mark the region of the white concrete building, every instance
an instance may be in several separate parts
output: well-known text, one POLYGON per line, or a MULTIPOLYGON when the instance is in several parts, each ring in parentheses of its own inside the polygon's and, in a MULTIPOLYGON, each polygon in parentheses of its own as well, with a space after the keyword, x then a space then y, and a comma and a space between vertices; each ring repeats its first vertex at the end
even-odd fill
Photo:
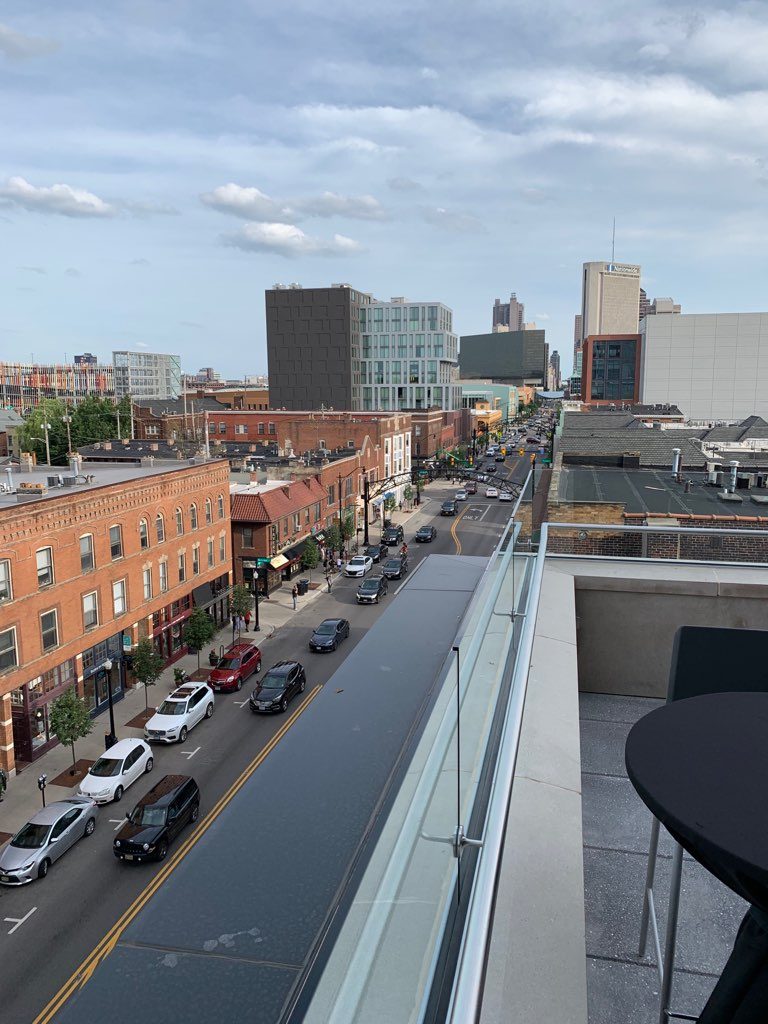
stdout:
POLYGON ((588 262, 583 264, 582 289, 581 340, 594 335, 637 333, 638 328, 641 266, 609 262, 588 262))
POLYGON ((388 302, 373 301, 360 309, 360 384, 362 392, 362 410, 392 410, 437 407, 447 411, 461 409, 460 390, 458 386, 458 338, 453 332, 452 311, 442 303, 412 303, 403 298, 394 298, 388 302))
POLYGON ((758 313, 708 314, 658 313, 643 320, 640 327, 641 337, 640 401, 645 404, 676 404, 689 421, 739 421, 753 414, 768 418, 768 312, 758 313))
POLYGON ((129 395, 135 398, 146 398, 173 399, 178 398, 181 392, 181 368, 179 355, 141 351, 113 351, 115 394, 118 399, 129 395))

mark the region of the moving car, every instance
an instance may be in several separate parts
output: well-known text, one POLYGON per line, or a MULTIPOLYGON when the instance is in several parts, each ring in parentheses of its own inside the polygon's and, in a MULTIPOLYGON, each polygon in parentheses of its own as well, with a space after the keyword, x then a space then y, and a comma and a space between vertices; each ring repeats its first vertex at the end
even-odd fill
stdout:
POLYGON ((437 531, 435 527, 430 525, 426 525, 419 528, 416 533, 415 538, 416 542, 430 542, 437 536, 437 531))
POLYGON ((387 550, 386 546, 380 545, 368 545, 364 550, 364 555, 369 556, 374 563, 378 563, 383 555, 385 555, 387 550))
POLYGON ((347 564, 344 571, 347 577, 363 577, 372 568, 373 562, 372 557, 365 555, 356 555, 347 564))
POLYGON ((467 495, 473 494, 477 494, 477 482, 471 481, 466 484, 465 490, 467 495))
POLYGON ((494 465, 490 465, 485 467, 485 473, 489 475, 495 474, 497 471, 497 467, 494 465))
POLYGON ((500 502, 512 502, 514 497, 511 491, 501 490, 498 496, 500 502))
POLYGON ((403 526, 386 527, 382 533, 381 544, 385 546, 394 546, 398 544, 402 544, 404 540, 403 526))
POLYGON ((197 820, 199 815, 200 789, 193 778, 183 775, 167 775, 156 784, 137 804, 132 811, 126 815, 127 821, 122 825, 113 841, 113 853, 118 859, 128 861, 163 860, 167 853, 169 844, 181 831, 184 826, 197 820))
POLYGON ((19 886, 27 884, 37 878, 44 878, 53 862, 58 859, 82 837, 91 835, 95 828, 98 810, 94 801, 86 797, 75 796, 50 804, 36 813, 13 837, 0 856, 0 883, 10 886, 19 886))
POLYGON ((120 800, 124 791, 144 773, 153 770, 153 755, 150 747, 141 739, 130 738, 121 740, 108 749, 90 768, 78 788, 78 795, 102 804, 120 800))
POLYGON ((306 677, 304 669, 298 662, 290 661, 282 661, 273 665, 261 679, 260 684, 250 697, 250 708, 254 713, 265 712, 285 712, 291 699, 298 694, 304 691, 306 684, 306 677))
POLYGON ((384 576, 377 576, 363 581, 358 588, 356 596, 358 604, 366 604, 379 603, 380 598, 386 594, 388 590, 388 579, 384 576))
POLYGON ((309 649, 315 651, 335 651, 342 640, 348 637, 350 632, 350 625, 347 619, 339 618, 327 618, 315 629, 309 641, 309 649))
POLYGON ((455 499, 449 499, 441 503, 440 515, 456 515, 458 511, 458 505, 455 499))
POLYGON ((231 645, 224 653, 214 668, 209 674, 207 680, 212 689, 217 692, 229 692, 241 689, 243 682, 252 674, 260 669, 262 657, 260 650, 253 642, 240 642, 231 645))
POLYGON ((504 455, 500 453, 495 456, 495 462, 499 463, 500 461, 502 464, 505 460, 505 455, 504 455))
POLYGON ((144 735, 147 740, 169 743, 185 741, 189 731, 204 718, 211 718, 214 708, 214 696, 207 683, 190 682, 176 689, 166 698, 146 724, 144 728, 144 735))
POLYGON ((485 496, 488 498, 497 498, 499 494, 498 488, 492 487, 488 487, 485 491, 485 496))
POLYGON ((408 569, 408 561, 407 556, 401 555, 396 557, 390 558, 382 565, 382 574, 388 579, 400 579, 408 569))
POLYGON ((455 497, 455 501, 466 501, 468 496, 469 491, 467 487, 456 492, 455 497))

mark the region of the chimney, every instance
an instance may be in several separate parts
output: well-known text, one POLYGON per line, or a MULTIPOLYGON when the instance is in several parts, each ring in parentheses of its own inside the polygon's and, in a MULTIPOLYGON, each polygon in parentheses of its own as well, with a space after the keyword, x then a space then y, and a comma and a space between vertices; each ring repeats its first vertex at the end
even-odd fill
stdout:
POLYGON ((737 473, 739 465, 738 460, 730 460, 730 492, 735 494, 737 478, 737 473))
POLYGON ((5 470, 7 477, 7 483, 9 491, 13 492, 14 488, 13 471, 11 466, 7 466, 5 470))
POLYGON ((680 471, 681 453, 681 448, 674 448, 673 451, 672 476, 675 478, 679 475, 680 471))

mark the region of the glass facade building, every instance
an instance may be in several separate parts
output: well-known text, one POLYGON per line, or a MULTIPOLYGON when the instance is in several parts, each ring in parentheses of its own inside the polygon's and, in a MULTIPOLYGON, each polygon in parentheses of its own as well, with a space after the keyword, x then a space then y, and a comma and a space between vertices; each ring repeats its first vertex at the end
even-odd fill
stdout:
POLYGON ((626 402, 635 403, 639 401, 640 357, 640 335, 618 335, 614 336, 592 336, 586 339, 582 356, 582 400, 589 403, 605 403, 626 402))

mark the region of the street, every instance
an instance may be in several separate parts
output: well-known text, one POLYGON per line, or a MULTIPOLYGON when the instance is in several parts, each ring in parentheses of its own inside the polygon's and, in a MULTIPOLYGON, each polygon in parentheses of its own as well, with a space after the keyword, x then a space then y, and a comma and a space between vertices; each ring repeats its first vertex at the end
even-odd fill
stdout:
MULTIPOLYGON (((119 803, 101 808, 94 836, 82 840, 53 867, 47 878, 20 889, 0 888, 0 997, 6 1024, 29 1024, 160 870, 160 864, 130 865, 117 861, 111 851, 112 837, 135 802, 165 774, 191 774, 202 791, 201 820, 276 735, 319 684, 325 683, 418 567, 420 561, 430 553, 474 555, 490 555, 514 506, 485 498, 483 485, 461 505, 457 517, 440 517, 440 502, 457 491, 460 484, 441 481, 430 484, 419 509, 395 520, 403 524, 409 549, 410 572, 404 581, 394 581, 380 606, 359 606, 354 599, 358 580, 336 577, 331 594, 323 593, 308 607, 302 608, 271 638, 250 634, 262 647, 264 668, 283 659, 299 659, 307 670, 307 691, 290 705, 286 715, 254 716, 246 703, 256 680, 249 680, 239 693, 217 695, 214 716, 193 730, 184 744, 154 748, 155 770, 138 781, 119 803), (329 615, 348 618, 352 634, 335 653, 311 654, 306 644, 313 627, 329 615), (437 527, 437 537, 430 545, 412 542, 417 527, 429 523, 437 527)), ((522 484, 530 465, 527 455, 522 458, 509 456, 508 464, 499 464, 495 479, 522 484)), ((378 542, 378 524, 370 528, 370 543, 378 542)), ((49 799, 63 798, 67 791, 63 790, 49 799)), ((258 772, 250 784, 258 784, 258 772)))

